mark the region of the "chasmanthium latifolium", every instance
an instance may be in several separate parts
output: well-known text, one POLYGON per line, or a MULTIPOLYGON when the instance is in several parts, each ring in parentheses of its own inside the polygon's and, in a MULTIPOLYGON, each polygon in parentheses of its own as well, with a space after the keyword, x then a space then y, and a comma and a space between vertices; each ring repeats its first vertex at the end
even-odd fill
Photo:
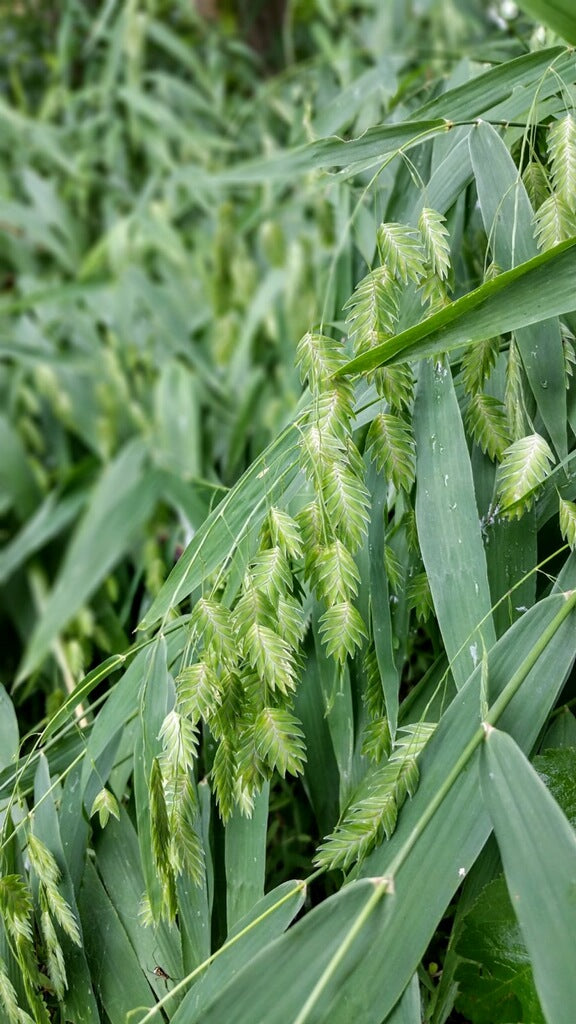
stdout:
MULTIPOLYGON (((372 763, 357 795, 348 804, 335 831, 319 848, 318 864, 347 869, 393 831, 400 805, 417 784, 417 758, 433 727, 426 722, 391 737, 369 620, 365 622, 355 604, 361 581, 356 557, 365 540, 370 518, 370 497, 365 478, 366 463, 354 440, 355 388, 344 370, 348 357, 368 352, 396 333, 405 295, 418 293, 429 314, 449 303, 450 247, 444 216, 425 207, 416 227, 397 223, 382 224, 376 233, 380 263, 363 277, 346 304, 348 339, 336 339, 322 330, 306 332, 297 347, 296 361, 310 394, 309 414, 300 429, 300 461, 306 498, 293 516, 287 508, 270 506, 260 532, 258 549, 235 590, 223 570, 213 591, 198 600, 190 617, 189 663, 177 675, 175 704, 161 728, 163 750, 151 777, 153 829, 158 832, 157 865, 171 907, 175 909, 174 878, 185 870, 198 881, 203 873, 197 802, 193 782, 201 723, 208 727, 215 744, 209 779, 222 817, 226 821, 236 806, 249 816, 256 793, 273 773, 300 775, 306 759, 302 726, 294 712, 294 697, 302 669, 302 643, 308 624, 305 613, 306 595, 312 593, 322 607, 317 629, 326 653, 342 671, 347 660, 363 653, 365 724, 363 750, 372 763)), ((409 606, 423 622, 432 610, 430 591, 414 533, 411 493, 415 479, 416 455, 411 421, 415 382, 408 362, 373 369, 370 378, 382 403, 364 439, 364 451, 387 480, 392 533, 401 527, 412 555, 407 577, 392 545, 385 545, 385 566, 391 588, 404 586, 409 606)), ((512 340, 507 390, 516 394, 513 424, 506 413, 513 406, 507 394, 501 401, 483 390, 498 359, 501 339, 491 339, 465 351, 461 366, 466 428, 472 440, 493 460, 504 460, 497 477, 500 499, 520 515, 532 501, 515 486, 528 458, 532 466, 533 493, 548 471, 551 453, 544 439, 527 433, 521 410, 522 379, 512 340)), ((569 513, 564 509, 563 521, 571 528, 569 513)), ((572 186, 562 178, 564 193, 572 186)))
MULTIPOLYGON (((35 883, 36 900, 33 896, 30 883, 18 874, 4 874, 0 879, 0 909, 12 955, 18 964, 27 999, 35 1021, 49 1024, 50 1018, 43 996, 47 983, 61 1001, 68 986, 64 956, 61 944, 62 932, 75 946, 82 947, 82 941, 79 926, 73 911, 61 892, 61 873, 53 854, 30 829, 27 836, 27 857, 35 883), (38 910, 39 935, 35 934, 34 925, 35 904, 38 910), (38 966, 38 952, 47 976, 43 975, 38 966)), ((33 1019, 19 1008, 15 991, 10 981, 5 961, 0 956, 0 998, 10 1024, 22 1024, 33 1019)))

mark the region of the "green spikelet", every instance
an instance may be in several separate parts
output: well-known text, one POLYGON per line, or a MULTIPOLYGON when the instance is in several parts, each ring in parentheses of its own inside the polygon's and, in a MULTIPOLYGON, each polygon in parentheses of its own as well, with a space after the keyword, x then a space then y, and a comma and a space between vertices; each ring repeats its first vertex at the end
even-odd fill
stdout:
POLYGON ((335 830, 319 847, 315 863, 332 869, 339 867, 346 870, 356 862, 360 862, 385 838, 389 838, 395 829, 399 811, 407 795, 412 796, 417 788, 419 777, 417 758, 435 729, 435 724, 423 722, 399 729, 399 735, 393 751, 388 760, 383 766, 369 772, 335 830))
POLYGON ((539 434, 531 434, 516 441, 506 449, 497 473, 496 486, 501 512, 509 518, 519 518, 530 509, 541 485, 548 475, 555 458, 547 442, 539 434))

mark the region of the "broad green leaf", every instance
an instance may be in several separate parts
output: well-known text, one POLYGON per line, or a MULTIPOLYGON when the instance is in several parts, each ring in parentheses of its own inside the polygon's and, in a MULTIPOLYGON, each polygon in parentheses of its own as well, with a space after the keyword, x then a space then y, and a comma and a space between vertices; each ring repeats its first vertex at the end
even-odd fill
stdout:
POLYGON ((182 875, 177 878, 177 891, 179 914, 180 935, 182 943, 182 955, 185 974, 193 970, 211 954, 211 918, 214 889, 214 865, 210 854, 213 825, 212 818, 214 812, 208 782, 204 779, 198 783, 197 793, 200 810, 200 833, 205 855, 205 876, 201 885, 193 884, 188 875, 182 875))
POLYGON ((347 168, 354 163, 368 165, 381 162, 386 155, 419 144, 438 133, 449 131, 452 126, 442 117, 424 120, 408 120, 395 124, 387 124, 367 129, 360 137, 345 143, 336 137, 326 138, 277 154, 266 160, 259 159, 239 165, 210 178, 198 172, 197 168, 184 168, 175 173, 175 181, 196 181, 201 188, 210 188, 231 185, 291 179, 314 170, 342 167, 347 168))
MULTIPOLYGON (((75 299, 89 295, 93 296, 101 303, 103 294, 109 287, 110 281, 97 281, 82 283, 75 282, 69 283, 60 283, 29 292, 25 295, 19 296, 3 296, 0 300, 0 315, 22 312, 36 307, 42 304, 51 302, 64 304, 75 299)), ((39 352, 38 356, 42 359, 50 358, 48 353, 39 352)), ((0 119, 2 114, 2 109, 0 105, 0 119)))
POLYGON ((386 96, 393 96, 397 88, 398 59, 386 54, 372 67, 356 78, 347 86, 339 90, 329 104, 319 110, 312 124, 312 129, 316 137, 323 137, 336 134, 352 119, 373 96, 380 99, 386 96))
POLYGON ((397 725, 399 700, 399 682, 394 653, 394 641, 390 610, 389 590, 384 558, 385 548, 385 523, 387 495, 387 487, 385 478, 377 473, 375 467, 371 464, 367 476, 367 482, 371 495, 371 517, 368 533, 368 542, 370 585, 370 609, 372 633, 385 704, 391 738, 394 739, 397 725))
POLYGON ((84 813, 88 813, 93 791, 97 791, 108 779, 108 772, 103 772, 102 758, 114 739, 135 715, 138 707, 138 697, 146 669, 146 660, 150 653, 144 650, 135 655, 133 662, 120 677, 117 683, 110 692, 104 705, 99 711, 87 741, 86 757, 82 766, 82 778, 81 785, 84 813), (86 793, 90 785, 91 791, 86 793))
MULTIPOLYGON (((259 925, 246 935, 245 943, 250 942, 253 951, 250 960, 245 951, 233 946, 222 953, 223 967, 217 959, 211 968, 210 1000, 193 990, 182 1005, 172 1024, 213 1024, 232 1018, 236 1023, 264 1021, 268 1024, 297 1022, 304 995, 309 991, 333 955, 337 955, 343 928, 365 910, 374 894, 382 887, 381 881, 367 879, 345 888, 330 900, 330 915, 325 912, 326 904, 317 908, 282 936, 254 946, 259 938, 259 925), (254 987, 256 973, 262 982, 254 987), (291 979, 291 985, 285 984, 287 974, 291 979), (222 982, 218 977, 222 970, 222 982)), ((356 944, 353 961, 369 954, 377 935, 382 913, 382 907, 370 917, 356 944)), ((337 985, 332 981, 331 993, 337 999, 337 985)))
POLYGON ((321 653, 317 654, 314 644, 309 641, 306 646, 306 659, 301 681, 295 696, 295 712, 302 724, 306 742, 307 760, 304 769, 304 780, 307 792, 317 820, 319 832, 324 835, 331 831, 337 819, 339 810, 339 773, 331 735, 331 715, 327 718, 325 712, 325 703, 320 674, 320 666, 325 666, 326 662, 321 653))
MULTIPOLYGON (((79 897, 79 903, 87 958, 94 988, 111 1024, 122 1024, 133 1009, 153 1007, 155 1001, 150 984, 143 974, 138 960, 115 907, 98 876, 92 862, 88 859, 79 897)), ((83 990, 78 986, 77 999, 83 997, 83 990)), ((75 1019, 85 1019, 76 1013, 75 1019)))
POLYGON ((422 1018, 422 1008, 418 975, 414 974, 401 997, 391 1013, 386 1018, 385 1024, 421 1024, 422 1018))
POLYGON ((576 999, 576 975, 573 968, 573 944, 576 931, 576 904, 574 897, 576 882, 576 835, 555 801, 511 737, 495 729, 489 729, 482 752, 481 763, 482 791, 500 849, 509 892, 531 959, 536 986, 548 1024, 570 1024, 576 999))
POLYGON ((496 841, 492 835, 484 847, 473 868, 464 882, 458 899, 445 960, 442 965, 442 972, 434 1003, 434 1011, 432 1015, 432 1024, 445 1024, 455 1005, 458 989, 455 973, 461 961, 456 949, 466 918, 484 889, 501 871, 501 864, 496 841))
MULTIPOLYGON (((481 671, 479 667, 444 717, 422 755, 420 786, 412 801, 403 807, 397 831, 389 842, 371 856, 363 869, 363 874, 369 875, 394 873, 397 902, 396 912, 388 917, 386 934, 382 936, 377 958, 362 965, 356 977, 341 992, 342 1002, 352 1014, 356 1010, 353 993, 360 992, 358 1008, 368 1008, 366 1021, 378 1021, 377 1012, 386 1010, 403 978, 407 979, 409 962, 417 965, 434 930, 433 920, 439 920, 443 912, 440 908, 449 902, 447 888, 455 889, 473 861, 488 834, 488 822, 482 809, 477 780, 465 777, 474 773, 477 751, 464 772, 456 750, 465 750, 464 732, 474 734, 473 720, 479 709, 481 671), (445 799, 432 818, 425 811, 442 784, 438 774, 451 764, 451 777, 458 775, 445 799), (410 894, 421 885, 423 876, 427 882, 415 907, 410 894), (484 836, 475 847, 480 831, 484 836)), ((542 666, 548 662, 546 652, 524 678, 523 686, 500 719, 526 748, 532 746, 538 731, 533 715, 543 722, 556 695, 541 693, 542 666)), ((538 621, 544 632, 544 607, 540 606, 515 625, 488 655, 491 703, 514 675, 515 666, 526 665, 525 657, 534 642, 529 630, 538 621)), ((571 618, 559 627, 551 625, 555 637, 545 650, 554 662, 557 657, 561 679, 565 678, 573 659, 570 638, 573 632, 574 604, 571 600, 571 618)), ((570 588, 574 579, 574 561, 569 561, 570 574, 562 581, 570 588)), ((345 1024, 346 1015, 334 1009, 330 1020, 345 1024)), ((566 614, 563 599, 556 606, 561 617, 566 614)), ((563 685, 559 678, 556 693, 563 685)))
POLYGON ((198 383, 195 375, 177 360, 167 361, 162 368, 155 387, 154 398, 155 413, 153 438, 151 444, 151 455, 159 465, 170 470, 175 476, 188 480, 201 475, 201 452, 200 407, 198 383))
POLYGON ((312 623, 315 647, 314 658, 319 687, 322 694, 322 710, 328 725, 334 755, 338 768, 339 800, 340 809, 344 806, 349 797, 352 778, 354 747, 354 719, 352 693, 349 673, 346 666, 339 666, 326 656, 320 636, 319 622, 322 609, 316 601, 313 606, 312 623))
POLYGON ((248 914, 264 895, 264 880, 266 864, 266 844, 268 819, 269 783, 265 783, 255 799, 253 812, 250 818, 242 815, 240 809, 236 808, 225 827, 226 903, 228 932, 234 929, 240 920, 248 914))
POLYGON ((573 57, 570 50, 558 47, 530 53, 502 63, 431 100, 417 111, 420 116, 435 117, 444 116, 456 121, 477 119, 507 121, 532 119, 534 115, 532 105, 535 99, 543 100, 557 91, 556 75, 567 76, 571 80, 574 73, 573 57))
POLYGON ((7 579, 33 554, 68 527, 76 518, 86 501, 86 495, 82 493, 72 495, 59 500, 56 492, 51 492, 31 517, 27 519, 20 531, 12 541, 4 547, 0 553, 0 584, 7 579))
POLYGON ((20 681, 38 667, 59 632, 97 588, 116 563, 125 553, 148 518, 158 497, 157 481, 152 473, 144 474, 145 449, 142 442, 136 440, 125 447, 120 454, 103 472, 88 502, 88 507, 69 545, 58 577, 36 628, 30 640, 19 675, 20 681))
POLYGON ((496 638, 491 615, 491 599, 468 448, 449 366, 446 362, 433 363, 428 360, 421 365, 414 415, 414 425, 417 447, 417 475, 416 516, 419 541, 433 599, 435 611, 456 685, 461 688, 482 657, 482 651, 492 648, 496 638))
POLYGON ((3 685, 0 683, 0 767, 7 768, 16 764, 19 750, 19 734, 18 721, 14 706, 3 685))
POLYGON ((572 0, 520 0, 519 6, 539 21, 546 25, 572 45, 576 45, 576 17, 572 0))
MULTIPOLYGON (((170 929, 163 923, 153 928, 143 928, 140 918, 141 902, 144 885, 136 832, 126 812, 122 808, 119 822, 111 818, 106 828, 96 838, 95 845, 97 870, 112 905, 139 961, 141 972, 159 997, 165 995, 165 987, 161 979, 155 978, 151 972, 157 962, 173 977, 182 977, 183 969, 179 935, 176 929, 170 929)), ((177 1003, 176 997, 170 1008, 175 1011, 177 1003)))
POLYGON ((203 1014, 209 1011, 212 1004, 219 996, 223 988, 233 983, 236 975, 244 969, 260 951, 267 949, 274 945, 274 940, 285 930, 302 907, 306 894, 306 886, 302 882, 288 881, 274 889, 261 899, 251 910, 232 930, 225 945, 219 951, 183 1002, 178 1012, 174 1017, 172 1024, 193 1024, 204 1020, 203 1014))
POLYGON ((455 952, 462 960, 456 971, 458 990, 456 1008, 473 1024, 506 1024, 529 1021, 533 1024, 546 1024, 539 1002, 534 982, 530 961, 503 877, 499 877, 486 887, 465 919, 455 952))
POLYGON ((6 417, 0 415, 0 513, 3 514, 12 509, 20 520, 25 520, 32 512, 39 498, 39 490, 29 465, 25 447, 22 440, 6 417))
MULTIPOLYGON (((462 193, 473 176, 468 143, 468 135, 471 129, 458 129, 458 140, 455 144, 448 147, 446 154, 433 172, 428 182, 424 193, 420 190, 411 210, 409 219, 410 223, 417 223, 421 215, 422 210, 429 207, 440 213, 447 213, 462 193)), ((443 137, 438 135, 435 145, 443 137)))
POLYGON ((344 142, 336 138, 324 139, 277 154, 270 158, 255 160, 216 175, 203 175, 197 167, 181 168, 175 174, 175 180, 192 183, 203 188, 221 187, 230 184, 247 184, 265 181, 293 179, 298 175, 322 168, 341 167, 348 169, 352 165, 381 163, 387 155, 421 143, 426 139, 450 130, 451 122, 470 121, 482 116, 486 119, 513 120, 528 116, 535 94, 542 101, 557 91, 558 75, 573 81, 574 69, 570 53, 560 48, 552 48, 511 60, 432 100, 415 113, 415 119, 397 124, 385 124, 367 130, 359 138, 344 142))
MULTIPOLYGON (((572 747, 576 748, 576 718, 566 704, 553 718, 543 737, 541 751, 544 753, 549 750, 553 750, 568 747, 572 747)), ((563 808, 569 817, 570 816, 564 807, 563 808)), ((557 798, 563 807, 561 800, 557 798)))
POLYGON ((572 239, 492 279, 416 325, 407 329, 370 351, 351 360, 340 370, 339 374, 364 373, 383 365, 452 351, 470 343, 492 337, 497 334, 518 329, 576 309, 576 296, 573 285, 576 268, 576 239, 572 239))
POLYGON ((498 636, 502 635, 511 623, 533 605, 536 594, 536 573, 527 573, 527 569, 537 564, 537 535, 535 514, 531 511, 526 513, 521 520, 498 519, 496 523, 486 525, 486 549, 491 596, 494 605, 493 616, 498 636))

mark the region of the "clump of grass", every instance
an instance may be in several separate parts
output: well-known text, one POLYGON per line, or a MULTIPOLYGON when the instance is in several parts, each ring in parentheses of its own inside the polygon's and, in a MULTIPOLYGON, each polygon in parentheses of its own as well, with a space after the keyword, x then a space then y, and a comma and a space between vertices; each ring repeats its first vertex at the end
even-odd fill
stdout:
MULTIPOLYGON (((302 55, 313 58, 263 81, 247 48, 199 19, 188 5, 107 4, 94 23, 86 5, 65 6, 45 69, 13 71, 1 106, 6 275, 1 299, 4 415, 0 420, 3 618, 15 640, 4 657, 16 681, 11 696, 1 688, 0 1003, 10 1022, 70 1020, 213 1021, 384 1020, 396 1013, 441 1024, 456 1004, 480 1022, 499 962, 490 943, 469 944, 500 867, 483 849, 493 827, 507 884, 519 897, 518 918, 532 975, 511 992, 532 1020, 556 1020, 573 1001, 572 827, 526 758, 542 747, 551 791, 561 799, 575 733, 566 684, 573 669, 575 524, 573 398, 575 129, 562 86, 574 78, 573 55, 559 48, 510 55, 493 70, 461 64, 444 86, 413 60, 416 19, 394 27, 386 5, 366 4, 347 38, 330 4, 287 11, 283 53, 299 52, 299 30, 312 18, 302 55), (84 28, 86 58, 78 69, 71 40, 84 28), (443 969, 426 969, 430 940, 443 969), (544 877, 555 913, 539 900, 544 877), (394 55, 380 52, 379 37, 393 39, 394 55)), ((441 12, 433 6, 427 31, 443 43, 441 12)), ((502 42, 486 29, 483 57, 502 42)))

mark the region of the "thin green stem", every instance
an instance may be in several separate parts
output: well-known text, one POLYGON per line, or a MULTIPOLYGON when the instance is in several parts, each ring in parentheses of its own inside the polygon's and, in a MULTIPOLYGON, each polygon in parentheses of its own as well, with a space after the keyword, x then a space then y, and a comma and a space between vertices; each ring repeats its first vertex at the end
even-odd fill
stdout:
POLYGON ((138 1024, 148 1024, 172 997, 186 987, 212 963, 249 933, 260 923, 266 919, 270 914, 303 890, 317 877, 323 873, 323 869, 314 873, 308 880, 297 883, 294 888, 230 939, 225 942, 221 947, 207 958, 168 992, 144 1017, 139 1020, 138 1024))
POLYGON ((361 912, 360 912, 342 944, 323 972, 297 1016, 292 1024, 303 1024, 307 1019, 309 1011, 313 1008, 330 978, 337 967, 342 961, 383 896, 386 892, 390 891, 391 881, 387 878, 373 879, 374 889, 361 912))

